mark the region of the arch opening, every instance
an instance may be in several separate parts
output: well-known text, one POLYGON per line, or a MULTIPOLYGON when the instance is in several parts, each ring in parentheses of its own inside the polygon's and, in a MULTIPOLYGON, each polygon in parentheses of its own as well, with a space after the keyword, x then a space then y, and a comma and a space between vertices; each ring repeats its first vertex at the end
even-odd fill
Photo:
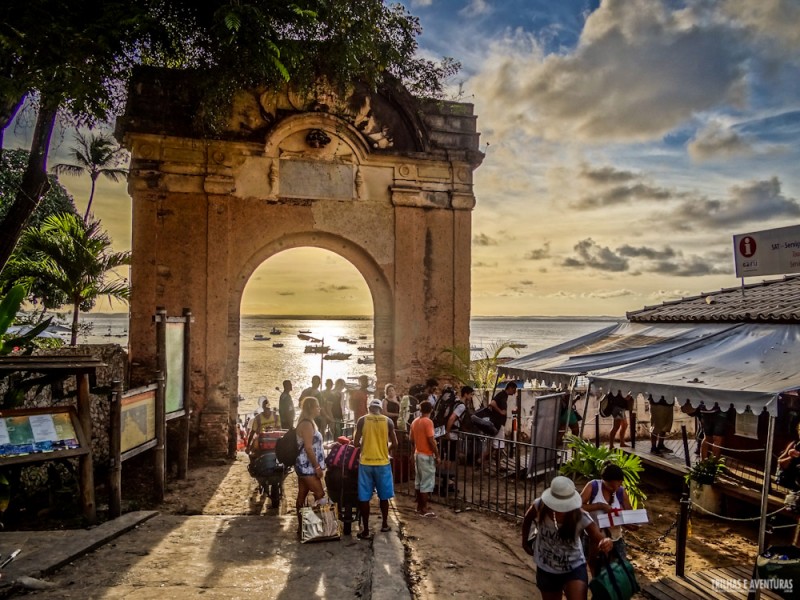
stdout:
POLYGON ((326 379, 342 379, 351 384, 362 373, 374 380, 376 376, 374 352, 375 332, 375 308, 372 293, 363 274, 349 260, 330 250, 304 246, 299 246, 272 254, 255 268, 244 285, 239 308, 238 412, 241 417, 259 411, 259 397, 267 395, 273 408, 277 408, 283 380, 289 380, 293 383, 292 397, 296 407, 303 389, 309 386, 314 375, 321 375, 323 389, 326 379), (319 352, 320 344, 330 349, 327 353, 319 352))

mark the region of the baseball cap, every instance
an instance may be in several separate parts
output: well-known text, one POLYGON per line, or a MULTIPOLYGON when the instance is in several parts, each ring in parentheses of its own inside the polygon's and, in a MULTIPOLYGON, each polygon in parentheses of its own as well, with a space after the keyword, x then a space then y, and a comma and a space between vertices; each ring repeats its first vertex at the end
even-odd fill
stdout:
POLYGON ((370 408, 382 408, 382 401, 379 399, 372 399, 368 404, 369 409, 370 408))

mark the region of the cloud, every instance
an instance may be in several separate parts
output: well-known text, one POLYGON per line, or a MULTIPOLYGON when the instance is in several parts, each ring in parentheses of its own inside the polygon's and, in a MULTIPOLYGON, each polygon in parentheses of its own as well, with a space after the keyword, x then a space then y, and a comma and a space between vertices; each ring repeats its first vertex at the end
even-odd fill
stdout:
POLYGON ((461 10, 459 12, 460 15, 467 17, 474 17, 489 14, 492 12, 492 8, 486 0, 471 0, 469 4, 461 10))
POLYGON ((496 262, 477 261, 472 263, 472 267, 475 268, 496 268, 499 264, 496 262))
POLYGON ((610 248, 599 245, 590 238, 577 243, 574 247, 576 256, 570 257, 564 260, 562 266, 573 268, 590 268, 603 271, 618 272, 629 271, 629 266, 628 261, 624 258, 613 252, 610 248))
POLYGON ((633 247, 628 245, 624 245, 617 249, 617 251, 621 256, 632 258, 638 258, 657 259, 661 260, 674 257, 676 253, 674 249, 667 247, 662 250, 657 250, 653 248, 645 247, 633 247))
POLYGON ((760 0, 756 2, 749 0, 727 0, 721 3, 721 8, 729 14, 731 18, 736 19, 747 27, 751 35, 775 54, 791 60, 797 60, 800 47, 800 28, 796 27, 800 19, 800 5, 794 0, 760 0))
POLYGON ((654 200, 661 201, 672 199, 675 195, 674 191, 641 183, 628 186, 617 186, 590 196, 583 197, 569 206, 577 210, 588 210, 610 206, 628 204, 634 201, 650 201, 654 200))
POLYGON ((800 205, 795 199, 787 197, 781 193, 781 182, 776 176, 766 180, 754 181, 738 186, 733 186, 729 192, 729 199, 724 201, 704 198, 685 202, 668 217, 674 227, 692 230, 703 228, 711 228, 723 226, 729 228, 760 224, 772 219, 797 218, 800 214, 800 205))
POLYGON ((411 0, 411 6, 414 7, 425 7, 430 6, 433 4, 433 0, 411 0))
POLYGON ((522 36, 509 37, 494 44, 485 70, 476 76, 474 88, 483 90, 485 105, 503 106, 503 111, 492 125, 501 133, 521 129, 532 135, 555 140, 614 141, 658 139, 697 113, 722 104, 743 105, 749 47, 743 43, 739 26, 701 4, 676 11, 667 0, 605 0, 588 16, 577 47, 572 52, 542 56, 541 46, 534 40, 524 49, 522 36))
POLYGON ((522 280, 518 282, 520 283, 518 284, 525 286, 530 286, 534 285, 534 282, 531 280, 522 280))
POLYGON ((542 247, 531 250, 525 254, 523 258, 529 260, 542 260, 550 257, 550 241, 543 243, 542 247))
POLYGON ((658 261, 653 264, 649 271, 653 273, 683 277, 691 277, 721 274, 733 274, 732 260, 730 254, 726 254, 723 261, 719 260, 719 253, 715 256, 704 257, 692 256, 685 258, 681 256, 678 261, 658 261))
POLYGON ((690 156, 697 161, 713 160, 719 158, 728 158, 738 156, 748 156, 753 154, 753 147, 740 134, 730 128, 726 128, 718 122, 711 122, 703 129, 698 131, 694 138, 688 143, 687 148, 690 156))
POLYGON ((655 300, 673 300, 682 298, 691 295, 691 292, 687 290, 680 290, 676 289, 674 290, 657 290, 649 294, 648 298, 649 297, 655 300))
POLYGON ((628 289, 620 289, 616 290, 611 290, 592 292, 586 293, 584 296, 588 298, 604 299, 615 298, 630 296, 635 295, 635 292, 628 289))
POLYGON ((583 164, 578 176, 593 184, 619 184, 638 179, 639 175, 630 171, 622 171, 610 166, 599 167, 593 168, 586 164, 583 164))
POLYGON ((477 246, 486 246, 497 245, 497 240, 488 236, 488 235, 484 233, 480 233, 473 237, 473 244, 477 246))

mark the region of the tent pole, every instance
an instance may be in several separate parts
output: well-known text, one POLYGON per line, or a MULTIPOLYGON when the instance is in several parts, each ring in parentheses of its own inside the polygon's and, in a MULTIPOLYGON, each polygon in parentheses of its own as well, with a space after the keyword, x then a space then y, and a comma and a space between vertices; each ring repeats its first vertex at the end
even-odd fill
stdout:
POLYGON ((592 383, 590 379, 587 386, 585 401, 582 418, 580 429, 580 437, 583 438, 586 421, 588 410, 589 399, 591 391, 592 383))
MULTIPOLYGON (((566 416, 564 435, 562 439, 562 445, 566 448, 566 441, 568 432, 571 433, 569 425, 570 419, 572 412, 572 406, 574 390, 577 380, 577 376, 573 375, 570 379, 568 397, 567 405, 568 404, 566 416)), ((559 424, 557 429, 560 429, 560 423, 559 424)))
POLYGON ((766 523, 768 510, 769 491, 771 480, 772 456, 772 449, 774 442, 775 420, 775 416, 770 416, 768 426, 764 470, 764 478, 762 487, 761 508, 761 516, 759 525, 758 548, 759 555, 765 551, 764 545, 765 543, 766 523))

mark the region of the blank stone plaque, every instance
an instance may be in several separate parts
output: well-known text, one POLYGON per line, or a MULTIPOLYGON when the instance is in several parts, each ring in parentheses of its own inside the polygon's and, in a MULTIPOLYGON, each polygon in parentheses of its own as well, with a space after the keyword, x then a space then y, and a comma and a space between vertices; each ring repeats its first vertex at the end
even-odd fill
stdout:
POLYGON ((352 165, 337 163, 323 162, 292 159, 293 160, 281 159, 280 164, 280 176, 279 193, 280 197, 315 199, 353 199, 355 195, 354 182, 354 169, 352 165))

